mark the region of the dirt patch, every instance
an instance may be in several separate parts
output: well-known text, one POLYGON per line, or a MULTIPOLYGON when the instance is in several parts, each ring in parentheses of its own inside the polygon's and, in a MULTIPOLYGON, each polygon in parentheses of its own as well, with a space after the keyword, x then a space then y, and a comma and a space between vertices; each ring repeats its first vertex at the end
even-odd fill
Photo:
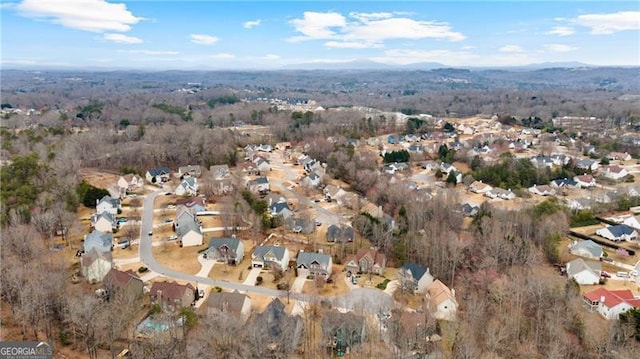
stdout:
POLYGON ((94 187, 103 188, 105 189, 111 186, 117 185, 117 182, 120 176, 119 174, 105 172, 94 169, 84 168, 80 170, 80 174, 82 178, 94 187))
POLYGON ((289 289, 293 284, 296 278, 294 270, 285 270, 282 276, 279 280, 275 281, 275 277, 272 271, 265 271, 260 274, 261 277, 263 277, 263 281, 261 285, 263 287, 265 287, 278 290, 277 286, 281 283, 285 283, 289 285, 289 289))
POLYGON ((194 247, 186 247, 180 248, 177 242, 173 241, 161 246, 152 248, 152 252, 157 261, 174 270, 190 274, 195 274, 200 270, 201 266, 197 259, 198 251, 203 248, 198 246, 194 247))

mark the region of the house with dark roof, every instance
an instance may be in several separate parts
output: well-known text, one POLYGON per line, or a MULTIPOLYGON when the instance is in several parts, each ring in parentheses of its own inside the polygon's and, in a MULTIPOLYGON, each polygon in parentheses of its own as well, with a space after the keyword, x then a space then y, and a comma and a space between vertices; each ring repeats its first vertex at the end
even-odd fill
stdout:
POLYGON ((288 249, 283 246, 263 246, 261 245, 256 247, 251 256, 252 264, 253 268, 276 269, 286 270, 288 266, 290 257, 288 249))
POLYGON ((604 252, 601 246, 595 242, 591 240, 585 240, 581 241, 575 241, 569 245, 569 249, 571 254, 576 255, 582 257, 594 259, 599 260, 603 256, 604 252))
POLYGON ((198 182, 196 177, 185 177, 175 189, 174 191, 176 195, 181 196, 196 196, 198 192, 199 188, 198 182))
POLYGON ((406 291, 417 293, 424 293, 429 285, 433 282, 434 278, 430 273, 428 267, 419 265, 414 263, 405 263, 398 272, 397 279, 402 289, 406 291))
POLYGON ((352 312, 342 313, 336 310, 332 310, 324 313, 321 324, 322 330, 323 341, 336 355, 341 356, 363 343, 365 339, 366 320, 364 316, 356 314, 352 312))
POLYGON ((314 232, 316 228, 315 221, 311 219, 299 218, 290 217, 285 220, 285 224, 286 228, 294 233, 310 234, 314 232))
POLYGON ((127 298, 134 299, 138 299, 142 297, 144 284, 140 277, 133 270, 122 271, 115 268, 112 268, 103 279, 103 285, 111 299, 112 297, 118 293, 124 294, 127 298))
POLYGON ((607 239, 617 242, 622 241, 629 241, 634 240, 638 238, 638 232, 634 229, 624 224, 619 224, 621 225, 610 226, 597 230, 596 234, 607 239))
POLYGON ((581 258, 578 258, 567 263, 566 267, 568 278, 573 279, 580 285, 594 285, 599 283, 602 269, 600 262, 585 261, 581 258))
POLYGON ((149 183, 158 184, 168 181, 170 178, 170 171, 168 167, 158 167, 148 170, 145 174, 145 178, 149 183))
POLYGON ((619 315, 628 311, 634 308, 640 308, 640 299, 636 298, 631 290, 627 289, 623 290, 610 290, 602 287, 593 291, 583 294, 583 304, 589 311, 601 314, 605 319, 614 320, 619 319, 619 315))
POLYGON ((89 235, 85 235, 83 245, 83 251, 86 253, 90 252, 93 248, 100 252, 110 252, 113 247, 113 237, 112 233, 103 233, 94 229, 89 235))
POLYGON ((233 318, 237 318, 244 322, 248 319, 251 313, 251 298, 237 291, 231 292, 218 292, 212 291, 199 309, 203 314, 210 315, 225 315, 233 318))
POLYGON ((270 190, 269 181, 267 177, 263 176, 247 182, 247 187, 252 193, 257 194, 267 194, 270 190))
POLYGON ((348 242, 353 242, 355 237, 355 232, 352 226, 344 224, 340 225, 332 224, 327 229, 326 238, 328 242, 341 242, 339 243, 348 242))
POLYGON ((300 181, 300 185, 310 188, 314 188, 318 186, 320 184, 321 178, 315 171, 307 176, 303 177, 300 181))
POLYGON ((112 260, 112 256, 110 251, 103 252, 93 248, 81 256, 80 266, 82 276, 92 283, 101 282, 114 265, 112 260))
POLYGON ((332 270, 332 257, 323 253, 317 253, 300 251, 296 260, 296 265, 298 276, 307 277, 315 277, 319 276, 326 280, 331 276, 332 270))
POLYGON ((97 215, 107 212, 114 217, 118 214, 118 210, 121 209, 121 200, 117 198, 113 198, 109 195, 105 195, 102 199, 96 201, 96 211, 97 215))
POLYGON ((290 315, 286 313, 285 306, 280 299, 276 298, 271 301, 262 313, 254 313, 249 320, 248 324, 257 332, 256 336, 261 341, 252 343, 258 357, 262 358, 271 357, 289 357, 297 347, 299 342, 303 327, 303 321, 301 317, 297 315, 290 315))
POLYGON ((479 210, 479 206, 475 205, 471 205, 470 203, 466 203, 462 205, 461 204, 460 211, 464 216, 471 217, 475 216, 478 212, 479 210))
POLYGON ((560 178, 551 181, 550 185, 555 188, 575 188, 579 187, 579 186, 578 182, 572 179, 564 178, 560 178))
POLYGON ((154 282, 151 287, 149 293, 152 303, 160 304, 164 310, 172 311, 176 311, 183 307, 191 306, 194 302, 195 298, 195 288, 189 283, 185 285, 179 284, 175 282, 154 282))
POLYGON ((244 255, 244 244, 237 238, 230 238, 213 238, 210 240, 209 247, 204 253, 205 258, 228 264, 237 264, 243 261, 244 255))
POLYGON ((347 271, 353 274, 360 273, 374 274, 383 275, 386 264, 386 256, 375 248, 368 248, 370 249, 362 248, 354 255, 348 256, 345 262, 346 263, 345 267, 347 271))
POLYGON ((273 204, 269 206, 269 212, 271 216, 282 216, 285 220, 289 218, 293 215, 293 211, 289 208, 288 203, 282 203, 278 202, 280 203, 273 203, 273 204))
POLYGON ((203 236, 200 224, 197 218, 195 210, 198 208, 183 206, 178 208, 174 222, 174 229, 182 246, 184 247, 195 246, 203 245, 203 236))

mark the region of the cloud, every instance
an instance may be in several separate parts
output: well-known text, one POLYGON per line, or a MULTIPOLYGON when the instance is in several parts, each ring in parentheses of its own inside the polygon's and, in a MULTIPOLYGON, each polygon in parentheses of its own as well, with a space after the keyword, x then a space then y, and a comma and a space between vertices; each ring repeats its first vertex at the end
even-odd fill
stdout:
POLYGON ((214 44, 220 40, 217 37, 203 34, 191 34, 190 37, 192 43, 203 45, 210 45, 214 44))
POLYGON ((450 41, 462 41, 467 37, 461 33, 453 31, 449 24, 440 22, 415 20, 396 13, 383 12, 379 13, 360 13, 354 12, 350 13, 348 18, 337 12, 320 13, 316 12, 304 12, 303 17, 289 21, 300 35, 289 38, 288 41, 293 42, 312 40, 332 40, 325 42, 325 46, 335 48, 361 48, 382 47, 384 40, 403 39, 413 40, 429 38, 440 39, 450 41))
POLYGON ((275 61, 281 59, 281 57, 277 55, 273 54, 266 54, 268 55, 260 56, 250 56, 246 57, 246 59, 251 60, 272 61, 275 61))
POLYGON ((499 48, 499 51, 505 53, 519 53, 524 52, 524 50, 521 46, 515 45, 506 45, 499 48))
POLYGON ((223 60, 228 59, 234 59, 235 57, 235 55, 226 53, 221 53, 217 54, 211 55, 208 57, 211 59, 223 60))
POLYGON ((356 42, 342 41, 327 41, 324 45, 329 48, 345 48, 356 49, 375 48, 379 48, 384 47, 379 43, 356 42))
POLYGON ((576 50, 579 48, 563 44, 549 44, 544 46, 544 48, 550 51, 557 52, 567 52, 576 50))
POLYGON ((572 27, 562 26, 558 26, 554 27, 545 33, 546 34, 550 35, 567 36, 571 35, 575 33, 575 31, 572 27))
POLYGON ((21 16, 49 21, 63 26, 69 28, 93 32, 102 32, 111 31, 122 32, 129 31, 133 25, 144 19, 135 16, 127 9, 125 4, 119 4, 109 3, 103 0, 68 0, 63 2, 56 0, 23 0, 16 8, 21 16))
POLYGON ((243 24, 243 27, 247 29, 251 29, 251 28, 259 26, 261 24, 261 20, 259 19, 258 19, 254 21, 248 21, 243 24))
POLYGON ((387 64, 400 65, 405 65, 423 62, 440 62, 449 65, 460 65, 467 64, 476 60, 478 56, 466 51, 436 50, 392 49, 391 49, 384 51, 384 56, 374 57, 370 58, 370 60, 387 64))
POLYGON ((143 40, 139 38, 122 34, 114 33, 107 33, 103 35, 103 39, 114 42, 118 43, 131 44, 136 44, 143 43, 143 40))
POLYGON ((605 14, 588 14, 580 15, 571 21, 579 25, 591 28, 591 34, 601 35, 606 34, 611 34, 617 32, 629 30, 640 30, 640 11, 622 11, 620 12, 605 14))
POLYGON ((154 56, 175 56, 180 54, 179 52, 175 51, 166 51, 144 50, 120 50, 117 52, 125 52, 133 54, 149 55, 154 56))

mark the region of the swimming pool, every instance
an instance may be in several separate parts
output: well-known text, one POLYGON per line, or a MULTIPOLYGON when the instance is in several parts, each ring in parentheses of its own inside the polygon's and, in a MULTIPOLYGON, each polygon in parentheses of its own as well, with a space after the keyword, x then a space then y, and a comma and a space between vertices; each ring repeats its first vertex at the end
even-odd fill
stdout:
POLYGON ((152 315, 146 317, 143 321, 141 321, 137 327, 137 332, 140 334, 150 334, 158 332, 163 332, 168 330, 176 326, 181 326, 183 322, 182 317, 174 322, 166 319, 156 318, 152 315))

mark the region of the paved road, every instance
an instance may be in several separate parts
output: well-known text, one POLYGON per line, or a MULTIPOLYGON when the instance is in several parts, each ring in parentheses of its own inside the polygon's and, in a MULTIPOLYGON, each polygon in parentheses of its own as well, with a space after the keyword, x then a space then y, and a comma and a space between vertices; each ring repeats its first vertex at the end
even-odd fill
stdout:
MULTIPOLYGON (((155 198, 167 190, 156 190, 145 198, 142 218, 139 254, 140 259, 149 270, 165 277, 186 281, 200 285, 212 287, 216 286, 229 290, 235 290, 269 296, 287 298, 304 302, 310 302, 318 299, 310 295, 298 293, 292 293, 261 287, 214 279, 202 276, 192 275, 176 271, 161 264, 152 255, 152 238, 146 234, 151 230, 153 219, 153 206, 155 198)), ((389 310, 395 306, 393 299, 382 291, 368 288, 358 288, 345 295, 331 298, 322 298, 339 307, 354 310, 361 309, 370 313, 376 313, 389 310)))

